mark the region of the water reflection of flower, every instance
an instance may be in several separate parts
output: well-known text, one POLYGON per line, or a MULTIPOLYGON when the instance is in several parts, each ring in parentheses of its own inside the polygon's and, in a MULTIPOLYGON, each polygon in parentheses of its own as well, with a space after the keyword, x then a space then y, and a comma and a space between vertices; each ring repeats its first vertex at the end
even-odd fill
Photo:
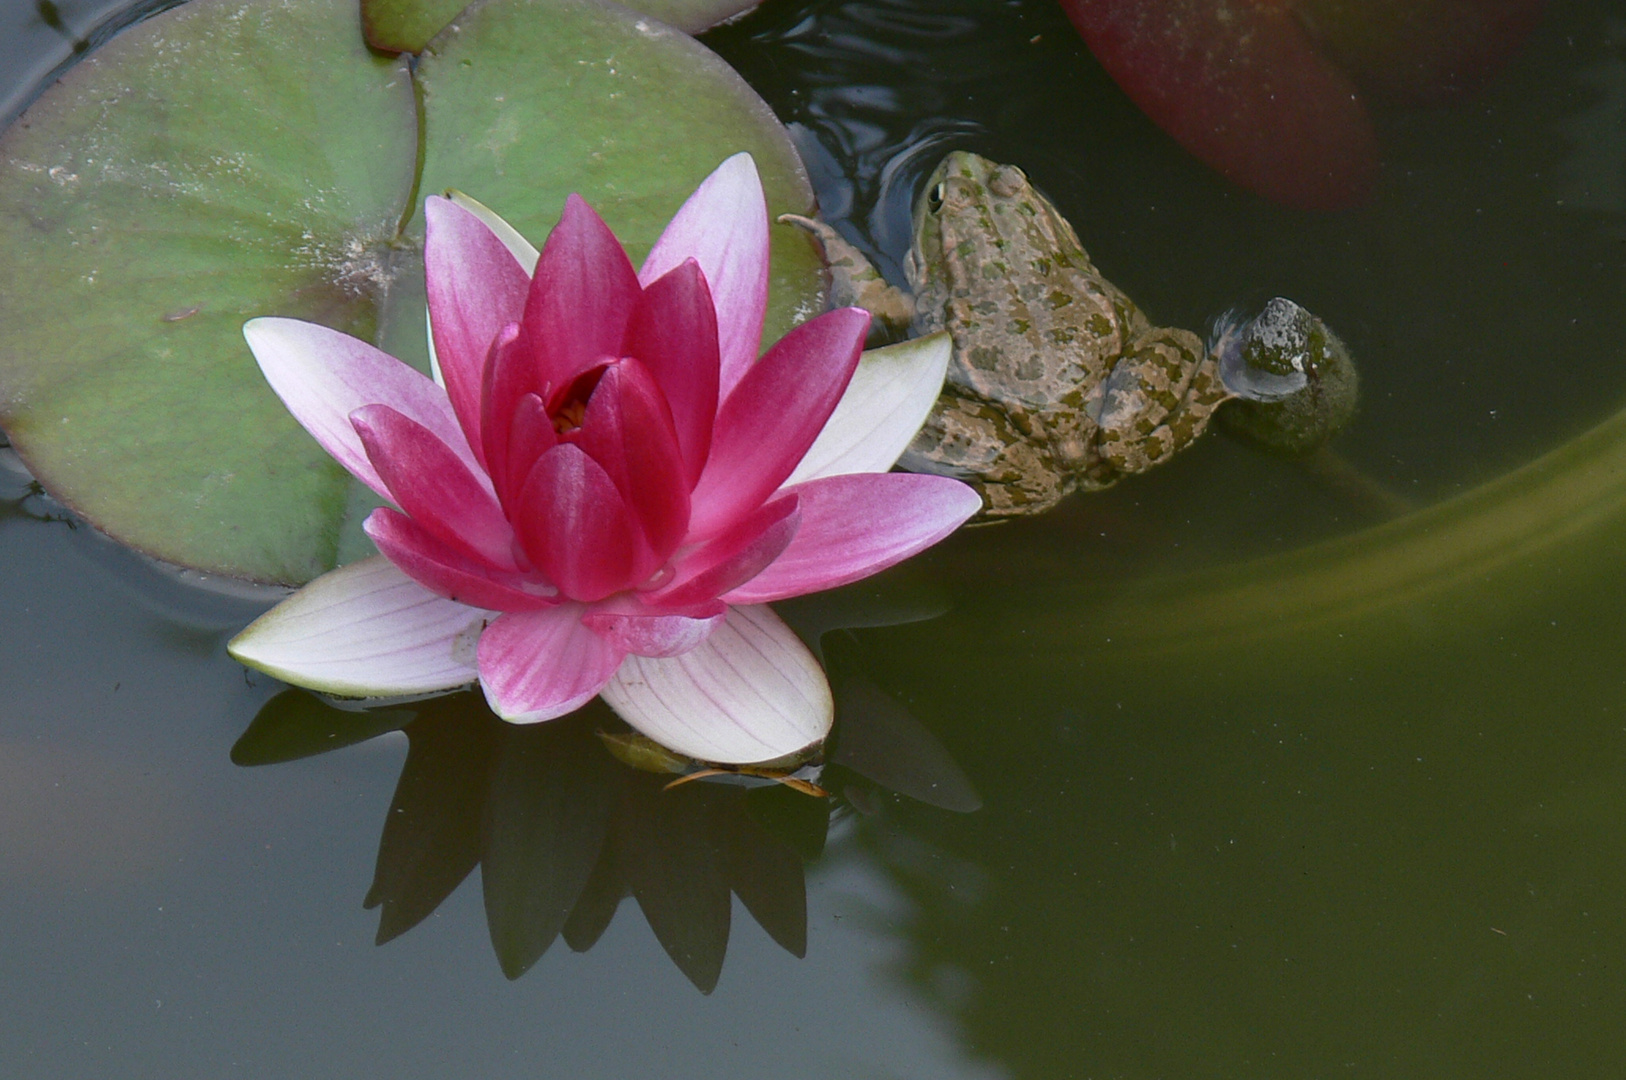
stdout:
POLYGON ((496 714, 519 723, 557 718, 601 693, 629 724, 694 758, 733 763, 774 759, 820 741, 830 726, 830 697, 818 664, 765 604, 867 577, 944 538, 981 505, 970 488, 948 478, 888 473, 940 389, 947 344, 907 352, 904 377, 855 377, 869 316, 843 308, 800 325, 758 359, 768 288, 768 226, 764 196, 750 157, 740 154, 721 165, 680 210, 637 272, 606 225, 574 195, 540 254, 478 203, 431 197, 426 206, 425 259, 436 381, 350 336, 294 319, 255 319, 244 331, 266 377, 293 414, 348 471, 394 505, 373 511, 365 529, 383 555, 328 574, 254 624, 231 644, 237 658, 295 684, 349 696, 391 696, 447 689, 477 680, 496 714))
MULTIPOLYGON (((782 788, 696 782, 668 790, 669 776, 640 772, 618 763, 596 734, 617 721, 600 703, 550 725, 514 726, 496 720, 478 694, 464 693, 390 709, 357 713, 336 708, 303 691, 289 689, 268 702, 232 753, 239 765, 267 764, 320 753, 400 729, 411 747, 386 818, 366 907, 380 909, 379 944, 404 934, 430 915, 479 866, 489 934, 501 968, 510 979, 524 974, 560 937, 574 951, 588 951, 606 930, 624 898, 632 895, 668 956, 701 991, 710 992, 720 976, 730 932, 734 896, 780 947, 801 958, 807 949, 807 914, 804 863, 822 850, 833 804, 782 788)), ((934 737, 876 688, 858 676, 837 679, 840 719, 831 763, 855 805, 866 805, 864 776, 949 809, 968 810, 980 805, 969 783, 934 737)))

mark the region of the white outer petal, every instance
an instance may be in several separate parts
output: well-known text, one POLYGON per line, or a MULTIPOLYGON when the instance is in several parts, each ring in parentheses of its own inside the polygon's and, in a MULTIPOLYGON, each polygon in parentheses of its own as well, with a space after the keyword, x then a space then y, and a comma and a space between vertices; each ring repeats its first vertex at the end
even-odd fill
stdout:
POLYGON ((363 697, 415 694, 462 686, 476 681, 475 647, 489 613, 439 597, 414 582, 380 555, 345 566, 318 578, 256 620, 228 644, 228 653, 241 662, 291 684, 332 694, 363 697))
POLYGON ((601 693, 605 701, 635 729, 674 751, 702 761, 736 765, 767 761, 793 754, 825 739, 833 722, 833 702, 829 685, 817 660, 788 626, 765 605, 732 606, 724 623, 696 648, 675 657, 656 659, 629 655, 601 693))
POLYGON ((534 276, 536 265, 539 259, 539 251, 506 221, 483 204, 460 191, 453 189, 445 192, 445 197, 455 204, 478 217, 508 249, 528 275, 534 276))
POLYGON ((784 486, 788 486, 823 477, 856 473, 889 471, 919 431, 942 390, 953 345, 947 332, 941 332, 864 353, 849 385, 822 431, 784 486))

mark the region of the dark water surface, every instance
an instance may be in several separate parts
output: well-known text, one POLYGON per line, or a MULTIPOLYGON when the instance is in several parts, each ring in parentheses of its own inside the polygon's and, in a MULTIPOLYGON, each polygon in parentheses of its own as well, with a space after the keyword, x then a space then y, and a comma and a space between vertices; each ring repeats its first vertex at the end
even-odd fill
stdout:
MULTIPOLYGON (((1286 293, 1326 317, 1360 361, 1365 404, 1338 452, 1424 510, 1387 527, 1294 467, 1213 436, 1174 464, 1037 520, 966 532, 900 574, 799 614, 844 629, 825 638, 850 729, 827 839, 822 805, 792 793, 691 785, 665 794, 596 751, 595 716, 521 732, 486 724, 454 702, 372 719, 324 713, 226 659, 223 643, 258 607, 193 595, 138 565, 0 472, 0 687, 1 1072, 8 1077, 1127 1077, 1616 1077, 1626 1050, 1626 462, 1620 435, 1578 445, 1527 480, 1496 480, 1607 420, 1626 399, 1626 20, 1610 2, 1558 3, 1497 80, 1447 107, 1376 109, 1386 164, 1373 206, 1333 215, 1282 210, 1228 184, 1182 152, 1123 97, 1045 0, 770 3, 709 39, 798 131, 826 211, 895 270, 917 181, 950 146, 1022 165, 1070 217, 1103 270, 1160 321, 1198 329, 1231 304, 1286 293), (236 760, 268 762, 387 727, 407 730, 283 764, 234 765, 233 745, 260 713, 236 760)), ((22 4, 6 5, 5 84, 29 87, 72 43, 22 4)), ((61 4, 60 19, 82 34, 97 12, 61 4)))

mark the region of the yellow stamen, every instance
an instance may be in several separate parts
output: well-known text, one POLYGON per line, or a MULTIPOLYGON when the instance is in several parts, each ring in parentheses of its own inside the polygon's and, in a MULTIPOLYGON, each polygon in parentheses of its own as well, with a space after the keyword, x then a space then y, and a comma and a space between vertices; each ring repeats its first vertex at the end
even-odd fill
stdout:
POLYGON ((580 428, 584 419, 586 407, 586 403, 578 400, 572 400, 565 403, 552 417, 552 423, 557 434, 565 434, 580 428))

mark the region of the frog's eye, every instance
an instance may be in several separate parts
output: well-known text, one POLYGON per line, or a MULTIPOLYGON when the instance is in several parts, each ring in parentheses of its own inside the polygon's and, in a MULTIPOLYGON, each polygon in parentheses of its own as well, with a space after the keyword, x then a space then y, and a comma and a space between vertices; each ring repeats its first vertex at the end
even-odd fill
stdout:
POLYGON ((946 183, 941 181, 932 188, 928 196, 928 205, 930 212, 935 214, 941 210, 943 206, 946 192, 946 183))

